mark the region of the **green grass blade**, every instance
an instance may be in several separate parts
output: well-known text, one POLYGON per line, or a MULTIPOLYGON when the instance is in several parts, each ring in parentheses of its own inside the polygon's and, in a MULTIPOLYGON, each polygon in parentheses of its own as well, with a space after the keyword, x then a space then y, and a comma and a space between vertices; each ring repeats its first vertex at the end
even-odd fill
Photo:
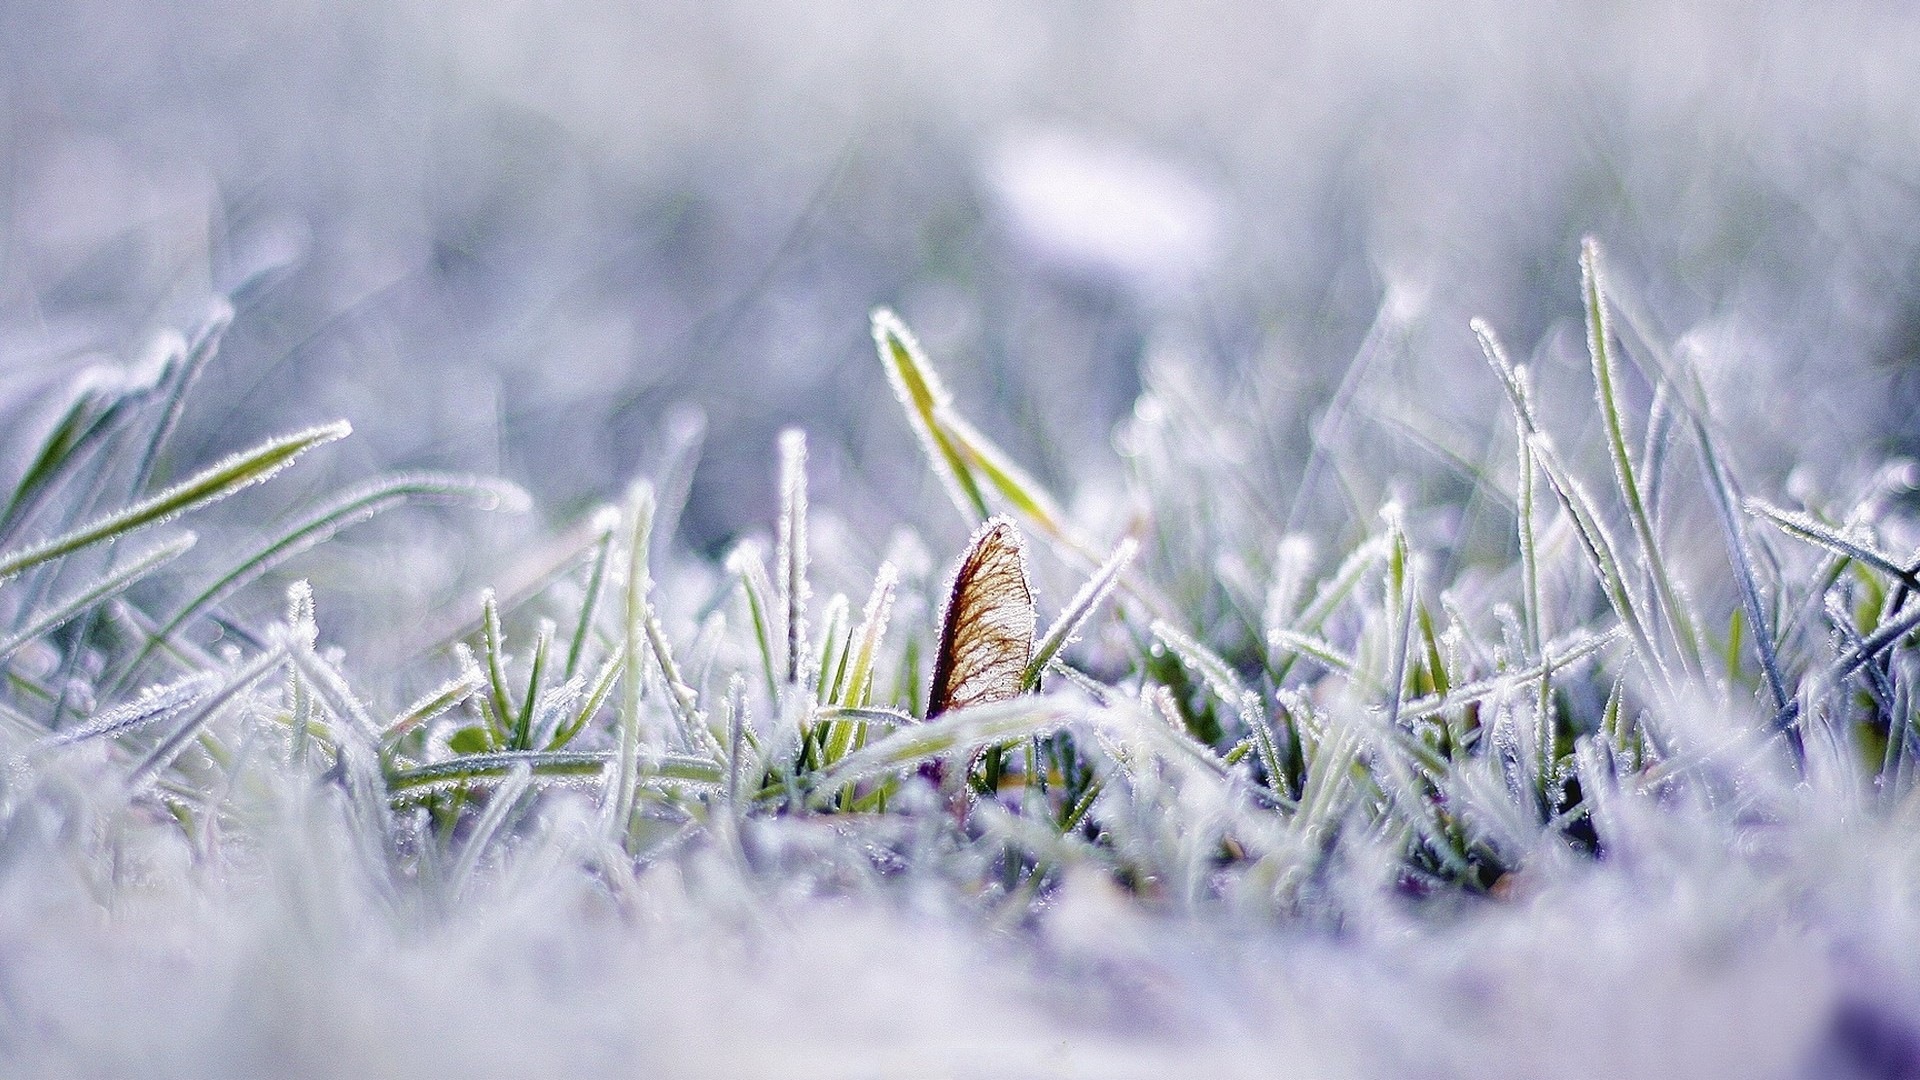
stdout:
POLYGON ((259 656, 227 678, 220 688, 201 701, 182 723, 146 755, 127 777, 126 784, 129 790, 140 791, 157 772, 170 764, 213 716, 234 698, 287 661, 289 652, 283 647, 276 647, 259 656))
POLYGON ((23 646, 92 608, 103 600, 118 595, 191 549, 197 540, 194 534, 187 533, 130 560, 127 565, 113 570, 89 587, 74 595, 60 600, 29 617, 20 628, 0 642, 0 659, 5 659, 23 646))
MULTIPOLYGON (((1522 617, 1529 649, 1535 658, 1541 654, 1546 633, 1542 623, 1542 610, 1538 559, 1537 490, 1537 469, 1531 440, 1527 436, 1532 423, 1530 419, 1517 432, 1519 467, 1516 516, 1522 575, 1522 617)), ((1490 364, 1506 378, 1509 372, 1517 381, 1519 376, 1490 325, 1478 318, 1469 324, 1490 364)))
POLYGON ((312 448, 345 437, 352 429, 343 421, 277 438, 234 456, 157 495, 110 514, 80 528, 26 548, 0 555, 0 581, 90 546, 163 522, 197 507, 216 501, 268 478, 312 448))
POLYGON ((388 778, 388 788, 395 796, 425 788, 434 788, 505 779, 517 769, 525 769, 535 777, 594 777, 602 773, 613 758, 608 751, 534 751, 520 750, 472 754, 396 772, 388 778))
POLYGON ((533 772, 529 763, 522 761, 513 764, 488 801, 486 808, 467 834, 460 857, 445 880, 448 895, 456 900, 462 896, 483 855, 506 824, 532 784, 533 772))
POLYGON ((855 637, 852 662, 847 684, 837 703, 843 706, 858 707, 867 705, 871 697, 873 676, 881 645, 889 622, 898 580, 898 571, 891 562, 883 562, 876 574, 872 591, 864 608, 860 625, 855 637))
POLYGON ((726 558, 726 567, 735 576, 747 604, 756 647, 769 695, 778 698, 781 682, 775 671, 785 665, 777 660, 775 639, 779 636, 774 625, 774 589, 763 560, 759 546, 746 539, 731 550, 726 558))
POLYGON ((1750 499, 1743 504, 1748 513, 1764 519, 1790 535, 1872 568, 1894 579, 1911 590, 1920 590, 1920 577, 1881 552, 1868 539, 1851 537, 1807 514, 1781 509, 1758 499, 1750 499))
POLYGON ((1109 557, 1079 589, 1040 640, 1022 677, 1021 684, 1022 691, 1031 691, 1037 687, 1042 673, 1056 656, 1076 639, 1086 622, 1113 590, 1120 577, 1137 552, 1137 542, 1131 537, 1125 537, 1109 557))
POLYGON ((556 630, 555 624, 550 619, 542 619, 538 627, 535 646, 530 660, 528 685, 518 714, 514 719, 514 726, 510 747, 516 749, 532 749, 533 719, 556 630))
POLYGON ((620 650, 624 660, 622 696, 619 709, 615 757, 604 798, 610 839, 625 848, 635 802, 641 737, 641 704, 644 691, 644 664, 641 640, 646 612, 646 595, 651 586, 648 564, 653 506, 653 488, 644 480, 635 483, 629 502, 628 562, 620 650))
POLYGON ((1045 697, 1024 696, 1003 701, 957 709, 928 722, 906 726, 848 755, 816 776, 812 797, 818 806, 831 801, 845 784, 856 783, 887 773, 916 767, 943 755, 1050 732, 1068 722, 1069 714, 1060 703, 1045 697))
POLYGON ((470 503, 484 510, 522 511, 531 503, 524 490, 501 481, 447 474, 417 473, 385 477, 357 486, 306 516, 224 572, 162 624, 115 682, 122 685, 139 671, 149 657, 193 618, 224 603, 237 592, 301 554, 325 542, 347 529, 412 500, 470 503))
POLYGON ((481 594, 482 620, 481 647, 487 675, 489 693, 488 704, 494 736, 497 741, 507 741, 511 733, 508 726, 513 722, 516 712, 507 681, 506 668, 508 661, 497 599, 493 590, 488 587, 481 594))
POLYGON ((46 746, 67 745, 129 730, 168 718, 198 701, 219 682, 217 674, 209 670, 189 675, 172 683, 146 689, 135 699, 96 715, 80 726, 47 737, 46 746))
MULTIPOLYGON (((1508 363, 1503 352, 1495 347, 1486 349, 1486 357, 1507 394, 1522 436, 1531 444, 1533 459, 1573 526, 1584 554, 1599 580, 1610 605, 1632 639, 1640 663, 1663 689, 1671 684, 1659 650, 1655 647, 1619 562, 1612 543, 1588 499, 1559 462, 1544 434, 1538 429, 1524 370, 1508 363)), ((1489 337, 1483 339, 1483 346, 1498 344, 1489 337)))
POLYGON ((588 641, 592 636, 595 615, 603 595, 609 566, 614 547, 614 538, 619 526, 619 513, 616 507, 605 506, 594 514, 592 528, 595 535, 593 560, 575 629, 570 642, 562 675, 563 681, 571 679, 577 674, 588 641))
POLYGON ((825 606, 822 616, 822 627, 813 670, 818 673, 815 700, 818 705, 836 701, 847 673, 846 668, 852 645, 848 623, 850 604, 845 594, 835 593, 825 606))
POLYGON ((487 685, 487 677, 469 657, 461 674, 443 684, 416 701, 384 728, 381 735, 383 745, 389 745, 414 728, 446 712, 467 699, 487 685))
MULTIPOLYGON (((155 389, 152 381, 122 370, 95 368, 82 374, 73 399, 42 442, 34 459, 29 463, 0 516, 0 540, 10 540, 53 491, 104 446, 121 433, 143 399, 155 389)), ((161 359, 149 369, 160 379, 186 347, 177 334, 166 334, 155 344, 161 359)))
POLYGON ((878 353, 896 395, 935 472, 971 528, 992 516, 970 461, 947 430, 942 414, 951 407, 951 398, 908 328, 890 311, 883 308, 872 312, 872 330, 878 353))
POLYGON ((1169 623, 1157 620, 1150 625, 1150 633, 1185 666, 1201 677, 1208 689, 1219 701, 1237 710, 1245 690, 1238 676, 1227 662, 1195 638, 1169 623))
POLYGON ((210 310, 163 381, 165 399, 160 418, 148 438, 133 474, 135 495, 144 491, 151 480, 163 454, 183 415, 188 395, 217 352, 221 341, 235 314, 232 305, 223 298, 215 298, 210 310))
POLYGON ((1617 364, 1613 355, 1611 326, 1597 242, 1588 237, 1583 243, 1580 261, 1588 348, 1596 385, 1597 400, 1605 423, 1606 439, 1616 482, 1662 610, 1677 645, 1683 671, 1697 679, 1703 672, 1698 636, 1665 563, 1641 491, 1627 443, 1617 387, 1617 364))

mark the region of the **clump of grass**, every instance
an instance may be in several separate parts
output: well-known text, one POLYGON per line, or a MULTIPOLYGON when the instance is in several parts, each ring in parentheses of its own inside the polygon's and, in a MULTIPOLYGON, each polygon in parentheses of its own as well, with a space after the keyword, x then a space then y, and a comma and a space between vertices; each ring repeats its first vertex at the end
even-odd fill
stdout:
MULTIPOLYGON (((15 488, 5 522, 47 533, 0 556, 15 597, 48 597, 55 577, 90 577, 45 601, 16 600, 0 658, 29 648, 90 659, 84 692, 49 684, 15 664, 8 707, 15 729, 42 732, 42 755, 106 741, 129 793, 188 824, 221 818, 238 769, 254 784, 328 787, 376 806, 387 873, 462 891, 489 845, 505 844, 546 789, 585 787, 600 807, 607 847, 588 862, 640 865, 692 845, 746 842, 743 821, 822 818, 874 837, 926 811, 915 789, 944 774, 981 812, 950 819, 955 841, 985 852, 972 887, 1030 906, 1081 865, 1151 902, 1295 910, 1351 844, 1387 851, 1394 881, 1419 893, 1485 893, 1555 849, 1592 858, 1626 843, 1597 812, 1597 797, 1667 799, 1676 785, 1716 784, 1720 750, 1684 714, 1704 701, 1743 731, 1745 750, 1790 775, 1837 768, 1893 806, 1911 791, 1915 732, 1907 710, 1915 569, 1880 550, 1866 521, 1840 525, 1738 496, 1706 401, 1653 343, 1620 340, 1599 250, 1589 242, 1580 259, 1586 342, 1613 495, 1599 499, 1541 424, 1530 377, 1484 323, 1474 327, 1511 412, 1517 469, 1477 477, 1502 489, 1518 560, 1446 582, 1409 524, 1424 508, 1393 504, 1311 585, 1299 536, 1237 535, 1268 567, 1208 587, 1220 611, 1182 609, 1195 568, 1170 563, 1216 523, 1178 511, 1148 479, 1192 464, 1154 458, 1232 418, 1192 394, 1153 399, 1157 437, 1140 445, 1127 532, 1100 537, 965 418, 911 332, 887 311, 872 318, 880 363, 953 506, 971 524, 1005 513, 1041 543, 1038 557, 1084 576, 1037 642, 1016 698, 925 718, 928 626, 896 626, 896 597, 914 587, 932 612, 942 581, 910 581, 882 562, 860 607, 838 593, 814 606, 804 435, 782 436, 774 565, 751 540, 735 548, 700 620, 660 605, 654 488, 641 480, 624 505, 597 513, 577 560, 508 605, 487 591, 474 634, 436 659, 438 687, 388 716, 315 641, 314 596, 297 584, 285 623, 244 629, 237 653, 193 645, 195 627, 242 629, 223 605, 345 528, 411 500, 459 501, 497 509, 525 501, 512 487, 450 475, 376 479, 324 503, 156 609, 137 589, 188 550, 190 534, 82 569, 78 559, 260 481, 348 429, 340 423, 270 441, 163 490, 145 490, 185 388, 212 355, 219 326, 168 346, 153 385, 84 386, 15 488), (1679 485, 1658 418, 1631 417, 1622 386, 1635 377, 1681 416, 1726 537, 1726 572, 1712 579, 1680 581, 1655 485, 1679 485), (1823 556, 1816 574, 1767 577, 1737 505, 1823 556), (141 446, 121 508, 85 515, 113 489, 99 458, 117 445, 141 446), (93 705, 72 725, 62 715, 75 699, 93 705)), ((1200 507, 1234 500, 1232 464, 1196 473, 1200 507)))
POLYGON ((1251 482, 1235 454, 1195 453, 1250 426, 1197 383, 1151 381, 1130 438, 1128 514, 1078 519, 963 415, 922 348, 891 313, 872 317, 880 362, 943 490, 968 526, 1003 515, 1029 536, 1043 579, 1079 582, 1062 604, 1042 594, 1038 634, 1012 697, 926 715, 943 579, 880 560, 855 594, 817 595, 804 434, 781 436, 773 544, 747 537, 702 578, 674 551, 649 480, 589 517, 573 555, 528 591, 482 593, 465 639, 423 649, 413 696, 356 684, 352 662, 322 641, 314 589, 286 576, 306 553, 368 517, 419 501, 512 510, 527 496, 499 481, 417 473, 374 479, 316 504, 255 546, 183 567, 194 538, 167 523, 261 481, 348 432, 337 423, 274 439, 163 487, 154 472, 187 382, 212 358, 218 328, 171 346, 152 381, 83 386, 15 486, 0 555, 4 734, 23 776, 77 769, 111 796, 108 817, 171 822, 207 858, 238 859, 264 803, 331 807, 359 868, 391 910, 457 911, 518 861, 571 867, 615 899, 640 895, 648 867, 724 865, 733 887, 886 894, 895 879, 942 881, 973 910, 1017 924, 1038 917, 1071 881, 1095 880, 1144 909, 1227 912, 1277 922, 1341 920, 1388 897, 1504 897, 1577 866, 1646 856, 1677 821, 1733 844, 1762 822, 1912 812, 1920 738, 1913 716, 1920 565, 1892 553, 1872 518, 1745 497, 1696 383, 1634 320, 1618 320, 1597 245, 1580 260, 1588 362, 1608 476, 1594 484, 1546 427, 1531 376, 1486 324, 1474 324, 1516 452, 1472 477, 1512 541, 1491 551, 1450 551, 1416 485, 1363 519, 1333 521, 1314 537, 1235 503, 1251 482), (276 577, 288 591, 282 619, 249 622, 230 601, 276 577), (1718 526, 1702 559, 1696 522, 1671 508, 1703 495, 1718 526), (831 852, 797 867, 786 846, 812 829, 831 852), (593 827, 555 831, 549 811, 585 802, 593 827), (1659 411, 1638 417, 1627 404, 1634 379, 1659 411))

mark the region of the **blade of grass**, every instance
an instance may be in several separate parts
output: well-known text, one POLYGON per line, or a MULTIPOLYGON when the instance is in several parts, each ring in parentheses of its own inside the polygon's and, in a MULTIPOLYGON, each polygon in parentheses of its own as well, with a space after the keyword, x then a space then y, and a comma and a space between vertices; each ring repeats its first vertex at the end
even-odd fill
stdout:
POLYGON ((469 657, 462 665, 462 673, 444 683, 415 702, 384 728, 381 734, 382 744, 388 746, 416 727, 446 712, 467 699, 487 685, 487 677, 469 657))
POLYGON ((95 715, 83 725, 47 736, 45 746, 61 746, 117 733, 168 718, 202 699, 219 681, 216 673, 203 670, 163 686, 147 688, 136 699, 95 715))
POLYGON ((750 540, 744 540, 727 555, 726 567, 734 574, 748 606, 748 612, 769 695, 777 699, 781 683, 776 673, 776 652, 775 639, 778 635, 774 627, 772 601, 774 590, 758 546, 750 540))
POLYGON ((1748 513, 1766 520, 1788 534, 1870 567, 1894 579, 1909 590, 1920 590, 1920 577, 1881 552, 1869 540, 1852 538, 1806 514, 1781 509, 1758 499, 1750 498, 1743 504, 1748 513))
POLYGON ((1137 552, 1137 541, 1127 536, 1092 576, 1078 590, 1035 647, 1033 655, 1021 678, 1021 691, 1030 691, 1038 687, 1041 675, 1055 656, 1075 640, 1088 619, 1113 590, 1120 577, 1137 552))
POLYGON ((815 777, 811 799, 821 804, 834 798, 844 784, 857 783, 888 772, 909 769, 954 752, 1050 732, 1065 724, 1070 718, 1066 708, 1049 698, 1026 696, 952 710, 929 722, 906 726, 848 755, 815 777))
POLYGON ((136 676, 153 653, 192 619, 224 602, 240 590, 295 557, 323 543, 344 530, 412 500, 468 501, 483 509, 516 512, 531 504, 528 495, 516 486, 487 479, 444 474, 418 473, 381 478, 358 486, 311 513, 223 573, 165 622, 109 685, 123 685, 136 676))
POLYGON ((227 678, 221 686, 201 701, 180 725, 147 754, 127 776, 125 783, 127 790, 139 792, 155 774, 173 762, 189 740, 196 736, 213 716, 237 696, 287 661, 289 651, 283 646, 278 646, 262 654, 227 678))
POLYGON ((542 687, 542 681, 552 648, 557 626, 549 619, 542 619, 537 630, 535 647, 531 658, 528 684, 519 713, 515 718, 510 747, 516 749, 532 749, 534 712, 542 687))
POLYGON ((614 764, 603 799, 610 839, 624 850, 628 840, 636 793, 641 733, 641 703, 645 688, 641 638, 645 616, 645 595, 650 586, 648 560, 653 504, 652 487, 644 480, 636 483, 629 498, 628 566, 620 651, 624 659, 623 691, 619 711, 614 764))
POLYGON ((943 424, 941 413, 949 408, 952 400, 908 328, 890 311, 882 307, 871 312, 872 331, 879 355, 896 395, 908 416, 909 422, 952 501, 971 529, 992 516, 967 456, 963 454, 943 424))
POLYGON ((600 709, 618 679, 624 664, 624 647, 605 660, 593 680, 571 720, 557 728, 546 749, 551 750, 561 749, 571 742, 600 709))
POLYGON ((1616 382, 1617 372, 1612 346, 1612 333, 1598 243, 1590 236, 1583 241, 1580 260, 1588 348, 1595 379, 1597 400, 1605 423, 1608 447, 1616 482, 1663 614, 1674 638, 1683 672, 1691 678, 1700 678, 1704 672, 1697 633, 1669 573, 1648 515, 1627 444, 1616 382))
POLYGON ((152 378, 141 378, 139 373, 103 367, 91 368, 79 377, 72 401, 44 439, 34 459, 28 465, 0 517, 0 541, 11 540, 32 514, 61 483, 76 474, 99 450, 120 434, 141 403, 186 345, 177 334, 168 333, 155 343, 158 362, 151 366, 152 378))
POLYGON ((70 532, 0 556, 0 581, 90 546, 159 523, 263 481, 314 447, 345 437, 352 429, 343 421, 276 438, 226 460, 176 486, 70 532))
POLYGON ((790 428, 780 436, 780 479, 781 505, 776 562, 778 569, 778 592, 785 643, 785 680, 789 685, 800 686, 810 673, 806 670, 807 612, 809 596, 807 519, 806 442, 804 432, 790 428))
POLYGON ((1665 690, 1672 685, 1660 653, 1650 637, 1610 541, 1588 499, 1560 464, 1544 434, 1538 429, 1524 370, 1511 365, 1491 334, 1481 337, 1482 349, 1508 396, 1522 437, 1532 443, 1533 458, 1571 523, 1583 551, 1613 609, 1633 641, 1637 658, 1657 686, 1665 690))
POLYGON ((614 538, 619 526, 619 511, 613 506, 604 506, 593 515, 592 528, 595 535, 593 560, 574 633, 570 642, 562 678, 563 682, 576 676, 588 640, 592 635, 595 615, 603 594, 614 545, 614 538))
POLYGON ((5 659, 24 646, 109 598, 118 595, 191 549, 198 538, 190 532, 134 558, 126 565, 112 571, 78 594, 65 598, 30 616, 20 628, 0 641, 0 660, 5 659))

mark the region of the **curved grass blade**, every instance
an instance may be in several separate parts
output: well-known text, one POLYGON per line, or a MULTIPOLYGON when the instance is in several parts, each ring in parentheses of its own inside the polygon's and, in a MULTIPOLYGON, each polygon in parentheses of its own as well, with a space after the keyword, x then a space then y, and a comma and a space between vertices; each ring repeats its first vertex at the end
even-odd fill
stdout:
POLYGON ((870 699, 875 664, 889 621, 898 579, 898 571, 891 562, 883 562, 876 574, 872 591, 865 606, 853 649, 851 666, 846 685, 839 697, 839 705, 850 707, 864 707, 870 699))
POLYGON ((233 566, 182 607, 158 629, 126 668, 119 684, 135 676, 153 652, 194 617, 221 604, 242 589, 293 558, 325 542, 342 531, 411 500, 470 502, 481 509, 514 512, 527 508, 531 501, 522 488, 500 481, 447 474, 413 473, 377 479, 348 491, 325 506, 313 512, 233 566))
POLYGON ((624 646, 603 662, 572 719, 558 727, 550 739, 546 749, 559 750, 571 742, 600 709, 618 679, 624 663, 625 648, 624 646))
MULTIPOLYGON (((1267 629, 1268 663, 1275 684, 1283 684, 1294 663, 1294 656, 1279 656, 1282 650, 1300 651, 1294 643, 1294 635, 1306 635, 1302 640, 1310 640, 1360 583, 1376 561, 1386 557, 1390 547, 1387 536, 1376 535, 1353 550, 1342 562, 1335 572, 1317 591, 1313 599, 1289 626, 1270 625, 1267 629)), ((1353 666, 1350 660, 1345 666, 1350 670, 1353 666)))
POLYGON ((1113 590, 1120 576, 1137 552, 1137 541, 1127 536, 1087 582, 1079 589, 1034 648, 1033 655, 1021 677, 1021 687, 1024 692, 1037 688, 1042 673, 1055 656, 1074 641, 1087 620, 1113 590))
POLYGON ((726 559, 726 567, 737 579, 748 606, 748 613, 769 694, 778 697, 780 681, 776 673, 777 668, 775 639, 778 635, 773 624, 772 598, 774 591, 758 545, 745 539, 731 550, 726 559))
POLYGON ((1727 474, 1705 424, 1697 414, 1688 412, 1700 450, 1702 469, 1707 474, 1708 488, 1726 542, 1756 651, 1776 712, 1776 727, 1790 724, 1796 711, 1796 702, 1788 690, 1779 660, 1773 625, 1767 617, 1755 576, 1748 538, 1733 508, 1732 480, 1727 474))
POLYGON ((1050 733, 1067 723, 1072 715, 1063 703, 1044 697, 1020 697, 953 710, 927 722, 903 728, 848 755, 817 775, 811 800, 821 804, 832 800, 844 784, 856 783, 890 772, 912 768, 943 755, 1003 741, 1050 733))
POLYGON ((1703 671, 1697 634, 1667 569, 1645 505, 1626 440, 1618 393, 1615 383, 1617 365, 1612 353, 1612 334, 1597 242, 1590 236, 1583 241, 1580 259, 1588 349, 1595 379, 1598 402, 1605 423, 1608 448, 1617 485, 1661 607, 1678 649, 1683 672, 1697 679, 1703 671))
POLYGON ((96 715, 83 725, 48 736, 45 746, 66 745, 133 729, 171 716, 201 699, 219 680, 214 672, 199 672, 166 685, 147 689, 136 699, 96 715))
POLYGON ((909 422, 957 509, 973 526, 988 519, 990 512, 968 456, 964 455, 946 428, 943 414, 951 407, 951 397, 926 358, 914 336, 890 309, 880 308, 871 312, 872 331, 876 347, 896 395, 907 413, 909 422))
POLYGON ((530 668, 528 684, 518 715, 514 719, 509 747, 517 749, 532 749, 534 714, 556 630, 551 619, 542 619, 538 627, 530 668))
POLYGON ((1544 433, 1538 428, 1524 370, 1511 365, 1491 334, 1481 335, 1482 351, 1507 393, 1521 437, 1531 443, 1535 462, 1573 526, 1581 547, 1600 582, 1611 606, 1632 639, 1641 664, 1662 688, 1671 686, 1667 671, 1648 631, 1617 558, 1612 543, 1587 498, 1560 463, 1544 433))
POLYGON ((343 438, 352 431, 350 425, 342 421, 280 437, 233 456, 178 485, 75 530, 0 557, 0 581, 85 548, 170 519, 189 510, 222 499, 249 486, 264 481, 314 447, 343 438))
POLYGON ((503 781, 493 793, 486 808, 468 834, 460 857, 446 879, 448 895, 457 900, 466 892, 468 884, 482 856, 511 817, 523 797, 532 785, 533 773, 529 763, 522 761, 513 764, 503 781))
POLYGON ((1749 498, 1743 506, 1752 515, 1763 518, 1790 535, 1872 568, 1894 579, 1910 590, 1920 590, 1920 575, 1902 566, 1878 550, 1868 540, 1849 537, 1838 530, 1819 521, 1809 514, 1790 511, 1773 506, 1759 499, 1749 498))
POLYGON ((486 676, 476 665, 469 662, 461 674, 443 684, 417 701, 383 729, 381 739, 383 745, 389 745, 416 727, 446 712, 486 686, 486 676))
POLYGON ((55 488, 109 441, 122 432, 140 403, 149 395, 187 345, 176 333, 165 333, 156 342, 153 350, 157 361, 139 371, 99 366, 80 374, 72 401, 41 443, 38 453, 26 468, 4 510, 0 510, 0 540, 11 539, 55 488))
POLYGON ((486 701, 496 744, 506 741, 510 734, 508 725, 512 723, 515 712, 505 674, 507 660, 497 598, 492 589, 488 587, 481 594, 482 618, 481 646, 488 680, 489 695, 486 701))
POLYGON ((217 352, 221 341, 235 314, 233 306, 225 298, 216 298, 207 314, 163 380, 166 397, 162 413, 147 441, 133 475, 133 490, 135 494, 145 490, 156 470, 160 457, 178 426, 188 394, 217 352))
POLYGON ((75 595, 61 600, 30 617, 23 626, 0 642, 0 661, 10 656, 21 647, 92 608, 101 601, 117 595, 193 548, 197 538, 190 532, 135 558, 125 566, 112 571, 88 588, 75 595))
POLYGON ((186 745, 223 706, 288 660, 288 650, 283 646, 276 646, 256 658, 227 679, 220 688, 201 701, 181 724, 155 747, 127 776, 126 785, 129 790, 138 791, 159 771, 171 763, 186 745))

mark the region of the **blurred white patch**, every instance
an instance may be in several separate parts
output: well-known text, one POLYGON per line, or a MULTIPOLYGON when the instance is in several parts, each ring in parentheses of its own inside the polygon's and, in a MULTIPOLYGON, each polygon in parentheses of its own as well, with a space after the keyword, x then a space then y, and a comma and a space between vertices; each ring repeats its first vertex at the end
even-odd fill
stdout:
POLYGON ((1060 128, 1015 128, 987 148, 982 176, 1016 238, 1044 261, 1070 271, 1114 279, 1150 292, 1173 291, 1191 283, 1219 261, 1225 213, 1218 193, 1189 172, 1133 147, 1060 128))

